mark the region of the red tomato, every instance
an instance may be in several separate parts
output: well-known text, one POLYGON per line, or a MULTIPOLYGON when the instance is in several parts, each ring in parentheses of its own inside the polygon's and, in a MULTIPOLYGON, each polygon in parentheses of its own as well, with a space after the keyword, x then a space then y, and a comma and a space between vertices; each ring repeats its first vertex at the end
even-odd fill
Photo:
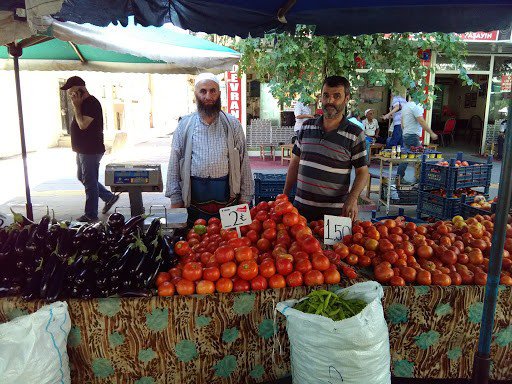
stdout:
POLYGON ((267 260, 262 261, 259 267, 259 271, 260 275, 266 278, 270 278, 272 276, 276 273, 276 269, 274 261, 269 259, 265 259, 267 260))
POLYGON ((187 280, 194 281, 200 280, 202 276, 202 267, 201 263, 197 262, 189 262, 184 265, 182 273, 182 277, 187 280))
POLYGON ((393 276, 389 281, 391 286, 405 286, 405 281, 402 277, 398 276, 393 276))
POLYGON ((203 270, 203 279, 205 280, 212 281, 212 282, 216 281, 220 278, 221 274, 219 268, 215 267, 208 267, 203 270))
MULTIPOLYGON (((419 270, 417 273, 417 275, 416 280, 419 285, 431 285, 432 283, 432 279, 431 274, 429 271, 423 270, 419 270)), ((417 228, 421 228, 423 227, 419 227, 417 228)))
POLYGON ((417 250, 417 254, 420 258, 427 259, 431 258, 433 255, 433 248, 427 245, 421 245, 417 250))
POLYGON ((449 275, 442 273, 437 273, 432 275, 432 284, 435 285, 443 286, 447 286, 451 285, 451 279, 449 275))
POLYGON ((276 262, 276 267, 277 273, 286 276, 293 272, 293 265, 292 261, 286 258, 278 258, 276 262))
POLYGON ((209 219, 207 224, 209 225, 214 224, 220 225, 221 224, 221 220, 217 217, 213 217, 209 219))
POLYGON ((235 249, 235 258, 239 264, 243 261, 247 261, 253 259, 253 254, 252 249, 248 246, 242 246, 235 249))
POLYGON ((185 256, 190 253, 191 250, 189 245, 188 242, 184 241, 178 241, 175 245, 174 249, 175 253, 179 256, 185 256))
POLYGON ((445 250, 441 256, 440 259, 445 265, 455 265, 457 262, 457 256, 454 251, 449 250, 445 250))
POLYGON ((311 270, 304 275, 304 282, 307 286, 311 286, 322 285, 324 282, 324 277, 322 273, 318 270, 311 270))
POLYGON ((335 252, 339 255, 342 260, 346 258, 350 253, 348 246, 342 243, 339 243, 335 245, 335 252))
POLYGON ((233 262, 232 261, 221 264, 220 268, 221 276, 225 278, 230 278, 236 275, 237 269, 237 265, 233 262))
POLYGON ((170 274, 171 278, 178 277, 182 277, 182 268, 181 266, 179 267, 175 267, 170 269, 168 272, 170 274))
POLYGON ((179 295, 189 295, 194 294, 195 290, 195 284, 191 281, 186 279, 182 279, 176 283, 176 290, 179 295))
POLYGON ((343 266, 342 269, 343 273, 347 278, 351 279, 355 279, 357 276, 357 274, 354 269, 348 266, 343 266))
POLYGON ((156 280, 155 282, 157 287, 161 285, 162 283, 166 282, 170 282, 172 276, 167 272, 159 272, 156 278, 156 280))
POLYGON ((322 251, 321 246, 318 240, 312 236, 310 235, 311 236, 307 236, 302 240, 301 245, 303 251, 307 253, 311 254, 315 252, 319 252, 322 251))
POLYGON ((288 201, 283 201, 276 205, 274 209, 275 214, 279 215, 280 216, 292 211, 293 209, 293 204, 288 201))
POLYGON ((311 263, 308 259, 302 259, 298 261, 296 261, 295 266, 295 270, 296 270, 304 274, 312 270, 313 267, 311 263))
POLYGON ((359 260, 358 256, 354 254, 349 254, 349 256, 344 260, 350 265, 354 265, 358 264, 358 260, 359 260))
POLYGON ((250 284, 250 282, 239 278, 235 278, 233 281, 233 286, 232 290, 235 292, 242 292, 249 291, 251 287, 250 284))
POLYGON ((236 249, 245 245, 245 240, 242 239, 244 238, 233 238, 228 240, 228 245, 232 247, 232 248, 236 250, 236 249))
POLYGON ((233 284, 232 280, 228 278, 223 277, 218 280, 217 281, 215 285, 216 291, 222 293, 228 293, 232 291, 233 289, 233 284))
POLYGON ((480 265, 484 262, 484 258, 481 250, 477 248, 475 248, 471 250, 468 255, 469 259, 469 262, 474 265, 480 265))
POLYGON ((377 281, 382 283, 386 283, 387 282, 394 276, 394 272, 391 268, 387 267, 384 267, 380 268, 376 268, 374 271, 375 276, 377 281))
POLYGON ((265 277, 261 276, 255 276, 251 281, 251 289, 254 291, 267 289, 268 285, 267 279, 265 277))
POLYGON ((410 283, 415 282, 417 274, 417 272, 414 268, 405 266, 404 266, 400 268, 400 275, 403 277, 404 281, 410 283))
POLYGON ((170 296, 174 295, 175 291, 175 287, 174 284, 169 281, 163 281, 162 283, 158 285, 158 295, 161 296, 170 296))
POLYGON ((197 283, 196 288, 196 293, 199 294, 213 294, 215 291, 215 285, 213 281, 206 280, 202 280, 197 283))
POLYGON ((478 272, 474 274, 474 283, 477 285, 486 285, 487 279, 487 273, 482 272, 478 272))
POLYGON ((313 256, 312 261, 312 265, 314 269, 320 271, 324 271, 328 269, 330 265, 330 261, 329 260, 325 255, 321 254, 313 256))
POLYGON ((277 233, 275 228, 267 228, 269 229, 265 229, 262 234, 262 238, 264 238, 270 241, 276 239, 277 233))
POLYGON ((303 285, 303 277, 301 273, 297 271, 295 271, 291 273, 286 277, 286 282, 289 287, 295 287, 303 285))
POLYGON ((268 219, 268 213, 264 211, 260 211, 256 213, 255 219, 261 222, 263 222, 268 219))
POLYGON ((254 230, 250 230, 246 233, 246 237, 254 244, 258 241, 259 237, 258 233, 254 230))
POLYGON ((265 252, 267 251, 271 248, 271 244, 269 240, 265 238, 262 238, 257 241, 256 245, 259 250, 265 252))
POLYGON ((241 278, 245 280, 251 280, 257 276, 258 274, 258 267, 257 263, 253 260, 248 260, 250 261, 244 261, 240 263, 237 269, 237 275, 241 278))
POLYGON ((233 260, 235 256, 235 252, 233 248, 228 245, 224 245, 226 246, 221 246, 216 250, 214 254, 216 259, 218 263, 222 264, 233 260))
POLYGON ((451 284, 456 285, 461 285, 462 283, 462 278, 460 274, 456 272, 450 272, 449 277, 450 275, 451 283, 451 284))
POLYGON ((393 245, 389 240, 380 238, 382 239, 379 240, 379 245, 378 250, 381 252, 385 252, 394 250, 394 246, 393 245))
POLYGON ((277 274, 272 276, 271 276, 268 281, 270 288, 274 288, 274 289, 287 287, 286 286, 286 282, 285 277, 279 274, 277 274))
POLYGON ((256 231, 258 234, 261 231, 262 227, 261 221, 257 220, 259 219, 254 219, 250 225, 249 223, 249 229, 252 230, 256 231))
POLYGON ((362 267, 367 267, 371 265, 371 259, 369 256, 365 255, 358 257, 358 265, 362 267))
POLYGON ((341 276, 338 270, 334 268, 329 268, 329 269, 324 272, 323 271, 324 278, 324 282, 327 284, 337 284, 341 281, 341 276))
POLYGON ((291 227, 299 223, 299 215, 291 212, 289 212, 283 215, 283 224, 289 227, 291 227))

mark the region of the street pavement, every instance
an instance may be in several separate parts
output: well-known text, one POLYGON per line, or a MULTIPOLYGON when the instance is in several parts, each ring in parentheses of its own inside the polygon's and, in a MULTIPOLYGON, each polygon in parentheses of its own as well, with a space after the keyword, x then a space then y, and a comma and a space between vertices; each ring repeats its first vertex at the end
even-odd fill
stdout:
MULTIPOLYGON (((46 207, 54 211, 57 220, 69 220, 82 216, 85 199, 84 189, 82 184, 76 179, 76 163, 75 154, 68 148, 51 148, 28 154, 28 166, 32 200, 34 207, 34 215, 36 220, 46 213, 46 207)), ((134 161, 161 164, 163 179, 165 184, 171 139, 171 135, 150 139, 146 142, 127 147, 120 151, 112 154, 106 154, 101 161, 100 174, 100 180, 103 184, 105 165, 110 163, 134 161)), ((0 160, 0 174, 3 182, 0 191, 0 213, 8 213, 10 208, 18 212, 25 212, 25 191, 23 169, 21 155, 10 158, 0 160)), ((282 167, 278 161, 263 161, 258 158, 251 158, 252 167, 254 172, 274 173, 286 173, 286 165, 282 167)), ((143 199, 146 212, 151 208, 156 212, 163 209, 159 206, 169 206, 169 200, 162 193, 143 193, 143 199)), ((497 196, 501 166, 501 162, 494 162, 490 193, 491 197, 497 196)), ((117 210, 125 215, 129 215, 129 201, 127 193, 122 193, 116 206, 117 210)), ((448 147, 442 149, 446 160, 455 155, 456 151, 448 147)), ((415 217, 416 207, 405 207, 406 215, 415 217)), ((410 179, 413 173, 413 167, 409 167, 406 177, 410 179)), ((374 180, 372 185, 374 190, 378 188, 378 180, 374 180)), ((102 203, 100 203, 100 219, 106 219, 108 215, 101 215, 102 203)), ((398 209, 394 206, 389 214, 396 214, 398 209)), ((364 213, 360 216, 365 219, 369 218, 370 213, 364 213)), ((483 158, 467 157, 474 160, 483 161, 483 158)), ((372 194, 372 199, 376 200, 377 194, 372 194)), ((386 213, 381 209, 381 216, 386 213)))

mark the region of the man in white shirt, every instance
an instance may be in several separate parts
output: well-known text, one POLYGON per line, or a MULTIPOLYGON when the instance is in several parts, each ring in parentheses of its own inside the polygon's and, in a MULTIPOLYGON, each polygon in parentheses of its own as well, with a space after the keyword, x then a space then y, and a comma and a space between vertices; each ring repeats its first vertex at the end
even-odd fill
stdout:
POLYGON ((364 130, 365 133, 367 137, 369 137, 373 139, 377 138, 379 134, 379 126, 378 122, 373 116, 373 110, 368 108, 365 112, 366 119, 363 120, 364 130))
POLYGON ((295 121, 294 132, 295 132, 295 136, 298 136, 298 132, 301 130, 303 123, 307 120, 314 117, 315 116, 311 114, 311 110, 309 106, 305 105, 302 102, 298 101, 297 102, 294 108, 295 121))
MULTIPOLYGON (((410 101, 402 107, 401 122, 404 147, 408 149, 412 146, 417 147, 421 145, 420 139, 422 134, 422 129, 429 133, 432 139, 433 140, 437 140, 438 136, 430 129, 423 117, 424 109, 418 104, 410 101)), ((408 164, 405 162, 400 164, 397 170, 397 174, 400 178, 402 183, 404 183, 405 172, 408 164)))

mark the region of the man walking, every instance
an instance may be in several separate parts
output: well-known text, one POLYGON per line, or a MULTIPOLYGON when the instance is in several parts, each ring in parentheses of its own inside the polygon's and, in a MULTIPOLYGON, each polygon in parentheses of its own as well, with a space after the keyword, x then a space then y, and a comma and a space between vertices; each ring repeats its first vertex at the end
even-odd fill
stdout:
POLYGON ((77 221, 84 222, 91 222, 98 221, 98 199, 100 198, 106 203, 101 213, 106 214, 120 197, 109 191, 98 181, 100 161, 105 151, 103 132, 103 115, 100 102, 87 91, 84 80, 76 75, 68 79, 61 89, 67 92, 71 99, 74 111, 74 117, 71 124, 70 130, 72 150, 76 152, 77 172, 77 177, 84 186, 86 195, 85 214, 78 218, 77 221))
POLYGON ((254 184, 247 152, 245 137, 240 123, 235 117, 221 111, 221 102, 218 78, 214 74, 204 73, 197 76, 195 83, 195 94, 198 111, 182 118, 173 136, 167 179, 166 195, 171 201, 171 208, 187 208, 189 224, 199 218, 208 219, 218 215, 220 209, 227 206, 251 202, 254 191, 254 184))
POLYGON ((350 84, 346 78, 339 76, 332 76, 325 79, 321 95, 323 116, 305 122, 293 149, 292 159, 289 166, 284 192, 287 195, 297 181, 297 189, 294 204, 302 215, 306 217, 309 221, 322 219, 325 214, 332 215, 341 215, 349 217, 353 220, 358 217, 358 198, 366 184, 369 173, 366 158, 366 141, 363 129, 352 123, 344 115, 346 106, 350 96, 350 84), (355 168, 356 177, 350 189, 351 168, 355 168))
MULTIPOLYGON (((417 103, 410 101, 404 105, 402 109, 401 122, 403 134, 403 143, 405 148, 409 148, 412 146, 417 147, 421 145, 420 139, 421 139, 423 129, 431 135, 432 140, 437 140, 438 136, 430 129, 423 117, 424 109, 417 103)), ((397 175, 401 184, 411 184, 404 180, 405 172, 408 166, 407 162, 403 162, 398 166, 397 175)))

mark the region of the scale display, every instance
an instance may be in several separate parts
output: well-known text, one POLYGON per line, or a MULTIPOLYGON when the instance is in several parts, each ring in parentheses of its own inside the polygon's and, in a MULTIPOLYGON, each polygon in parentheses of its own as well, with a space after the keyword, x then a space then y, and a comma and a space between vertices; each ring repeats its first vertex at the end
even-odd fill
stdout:
POLYGON ((129 171, 121 170, 119 171, 114 171, 114 177, 113 177, 115 185, 146 184, 150 183, 149 182, 150 171, 129 171))

